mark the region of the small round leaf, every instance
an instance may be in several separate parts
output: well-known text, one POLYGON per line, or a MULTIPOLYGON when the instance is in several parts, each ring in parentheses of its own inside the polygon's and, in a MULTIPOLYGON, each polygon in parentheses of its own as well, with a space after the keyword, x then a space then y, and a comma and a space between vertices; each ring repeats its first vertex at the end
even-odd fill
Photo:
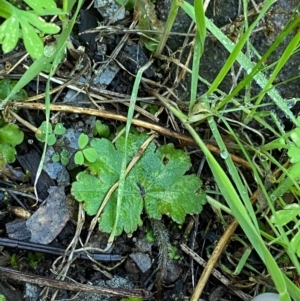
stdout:
POLYGON ((51 160, 52 158, 52 161, 56 163, 57 161, 58 163, 60 159, 60 155, 56 153, 52 156, 51 160))
POLYGON ((81 133, 78 139, 78 145, 80 149, 82 149, 86 147, 88 143, 89 139, 87 135, 83 133, 81 133))
POLYGON ((55 125, 54 132, 56 135, 62 135, 66 132, 66 128, 64 127, 62 123, 58 123, 55 125))
POLYGON ((92 148, 85 148, 83 151, 83 153, 87 161, 91 163, 95 162, 97 158, 97 153, 96 149, 92 148))
MULTIPOLYGON (((7 144, 0 144, 0 154, 1 162, 4 162, 4 166, 7 163, 13 163, 15 160, 16 149, 15 148, 10 146, 7 144)), ((2 165, 1 167, 3 167, 2 165)))
POLYGON ((82 152, 83 151, 80 151, 76 152, 76 153, 74 157, 74 162, 78 165, 83 165, 84 163, 84 156, 82 152))
POLYGON ((109 136, 110 132, 110 130, 108 126, 103 124, 102 123, 100 120, 96 120, 95 125, 94 132, 94 136, 97 136, 107 138, 109 136))
POLYGON ((47 142, 48 145, 51 146, 55 144, 56 142, 56 138, 54 134, 50 134, 49 136, 48 134, 48 140, 44 142, 47 142))
POLYGON ((47 131, 49 135, 50 134, 52 133, 52 126, 50 122, 47 123, 46 121, 43 121, 39 128, 45 135, 47 131))
POLYGON ((61 160, 62 165, 67 166, 69 163, 69 158, 67 157, 63 157, 62 155, 61 160))

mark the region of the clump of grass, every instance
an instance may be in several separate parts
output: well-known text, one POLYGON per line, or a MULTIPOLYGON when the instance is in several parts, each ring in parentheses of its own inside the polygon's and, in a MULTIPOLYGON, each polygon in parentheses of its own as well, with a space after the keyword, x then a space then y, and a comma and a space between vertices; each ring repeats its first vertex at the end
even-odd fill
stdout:
MULTIPOLYGON (((262 71, 262 65, 271 54, 283 41, 289 35, 296 29, 300 21, 300 17, 296 17, 285 27, 265 54, 255 63, 241 51, 246 46, 248 50, 250 46, 249 38, 257 24, 264 16, 274 1, 266 1, 255 20, 249 27, 246 22, 245 31, 236 44, 227 38, 209 19, 205 18, 203 8, 196 0, 194 7, 184 1, 181 6, 196 23, 198 29, 194 43, 194 63, 191 70, 192 78, 190 106, 188 114, 184 113, 166 99, 157 93, 153 93, 163 104, 169 110, 179 119, 195 140, 205 156, 218 187, 231 211, 232 215, 236 219, 268 270, 280 295, 280 300, 289 301, 291 296, 294 300, 300 300, 300 289, 281 271, 276 260, 268 248, 263 234, 259 226, 257 214, 254 210, 244 183, 237 167, 233 162, 218 127, 216 120, 221 122, 238 145, 243 155, 251 166, 254 178, 257 182, 258 189, 263 192, 270 210, 276 217, 276 210, 273 202, 269 196, 263 180, 265 165, 259 166, 253 163, 253 156, 261 156, 261 151, 254 148, 249 152, 243 143, 232 128, 226 116, 226 108, 229 103, 235 105, 237 110, 243 111, 241 125, 244 126, 254 119, 277 135, 278 140, 282 135, 282 130, 275 131, 257 112, 257 108, 261 106, 263 98, 268 95, 276 107, 280 110, 297 126, 296 118, 287 105, 287 101, 282 98, 273 85, 275 79, 287 61, 297 49, 300 39, 300 32, 296 33, 273 68, 272 74, 268 78, 262 71), (206 93, 198 99, 196 98, 197 92, 199 61, 202 54, 205 37, 205 28, 215 36, 230 53, 228 58, 223 67, 212 83, 210 83, 206 93), (229 94, 222 93, 222 98, 212 106, 208 100, 216 91, 228 72, 235 62, 239 63, 245 71, 246 75, 229 94), (190 120, 196 121, 199 117, 203 123, 205 119, 217 144, 224 160, 225 168, 221 166, 208 149, 196 131, 190 120), (246 105, 249 101, 245 96, 245 103, 237 102, 235 98, 240 91, 248 87, 254 81, 263 88, 250 108, 246 105), (196 110, 198 117, 192 115, 196 110), (193 109, 197 105, 197 110, 193 109)), ((274 233, 273 242, 280 240, 280 244, 285 245, 285 250, 298 273, 300 272, 299 260, 292 248, 290 240, 291 232, 283 228, 283 223, 277 223, 274 233)), ((278 168, 287 174, 289 172, 277 161, 278 168)), ((191 300, 197 300, 200 296, 195 293, 191 300)), ((275 160, 269 153, 267 157, 271 157, 273 164, 275 160)), ((243 9, 247 7, 246 2, 243 9)))

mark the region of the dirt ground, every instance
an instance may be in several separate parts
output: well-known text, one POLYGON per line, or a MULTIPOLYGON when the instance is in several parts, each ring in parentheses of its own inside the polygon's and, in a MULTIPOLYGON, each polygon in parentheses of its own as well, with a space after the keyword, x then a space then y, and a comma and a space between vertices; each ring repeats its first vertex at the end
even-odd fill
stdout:
MULTIPOLYGON (((41 200, 31 212, 43 207, 44 201, 58 202, 62 199, 70 201, 63 207, 61 202, 53 208, 46 207, 44 212, 29 230, 29 224, 19 214, 8 209, 7 205, 31 204, 35 194, 32 189, 43 146, 32 133, 21 126, 25 134, 24 142, 17 149, 17 160, 1 173, 1 207, 0 226, 1 236, 30 243, 29 245, 5 246, 2 251, 1 267, 13 268, 19 272, 14 279, 6 278, 0 268, 0 291, 8 301, 29 300, 50 300, 56 294, 55 300, 117 300, 131 295, 142 296, 151 300, 189 300, 204 267, 194 260, 207 261, 217 242, 224 233, 224 224, 207 203, 199 215, 188 216, 182 226, 165 217, 155 226, 151 220, 144 218, 143 223, 132 235, 122 234, 117 238, 107 254, 117 256, 119 260, 100 261, 78 258, 72 262, 70 258, 57 259, 60 254, 51 255, 42 249, 36 249, 40 243, 60 250, 68 247, 78 230, 78 204, 70 194, 70 185, 78 171, 71 163, 66 167, 59 162, 55 164, 50 159, 63 141, 71 147, 77 142, 80 132, 90 133, 96 122, 96 117, 77 113, 52 112, 52 120, 60 120, 67 129, 66 133, 47 154, 46 161, 47 168, 43 171, 38 184, 38 190, 41 200), (163 281, 157 277, 162 259, 161 250, 165 240, 172 246, 168 249, 163 281), (69 290, 62 281, 62 288, 52 280, 59 279, 54 273, 63 273, 69 259, 70 263, 64 278, 75 285, 69 290), (92 290, 79 293, 75 291, 76 283, 102 288, 102 294, 92 290), (160 239, 151 237, 152 227, 159 227, 160 239), (44 224, 48 224, 49 215, 53 218, 57 215, 54 223, 42 230, 44 224), (49 279, 51 289, 42 288, 49 279), (26 283, 29 274, 34 276, 32 281, 26 283), (40 258, 35 251, 43 253, 40 258), (30 176, 26 175, 26 171, 30 171, 30 176), (158 283, 163 282, 161 289, 158 283)), ((125 17, 110 26, 108 33, 98 32, 81 35, 77 34, 109 22, 109 16, 104 16, 94 7, 88 8, 85 3, 71 40, 75 47, 84 46, 87 59, 90 65, 89 70, 81 75, 79 81, 88 83, 90 93, 105 91, 103 95, 119 102, 109 101, 95 104, 118 114, 127 114, 127 106, 123 104, 124 95, 129 99, 133 87, 134 73, 151 58, 151 52, 145 48, 137 33, 130 33, 116 58, 108 64, 106 59, 111 56, 127 32, 119 32, 121 27, 128 29, 133 19, 132 13, 128 13, 125 17)), ((236 239, 231 239, 220 258, 216 273, 209 278, 202 296, 203 300, 215 301, 220 300, 242 301, 250 300, 262 283, 272 291, 271 279, 252 279, 251 269, 247 269, 236 276, 230 274, 235 268, 234 258, 240 258, 243 247, 236 239)), ((149 87, 155 87, 155 83, 170 88, 180 101, 189 100, 190 78, 187 74, 177 83, 181 68, 174 63, 156 59, 145 74, 146 79, 139 91, 140 102, 147 102, 152 106, 160 104, 149 94, 149 87)), ((252 43, 260 55, 266 51, 289 18, 297 3, 293 0, 278 0, 251 37, 252 43)), ((207 16, 233 40, 237 39, 242 23, 239 18, 242 13, 241 0, 216 0, 211 2, 207 10, 207 16)), ((180 34, 170 35, 164 54, 185 64, 189 56, 192 37, 186 34, 192 32, 190 18, 180 11, 172 31, 180 34)), ((222 67, 229 54, 219 42, 208 33, 200 67, 200 76, 209 82, 213 81, 222 67)), ((87 94, 79 94, 66 87, 52 98, 56 103, 94 109, 95 105, 87 94)), ((173 143, 190 153, 193 166, 190 172, 197 173, 202 163, 203 157, 196 147, 190 145, 186 147, 181 145, 176 138, 160 135, 156 140, 158 144, 173 143)), ((300 56, 298 51, 287 63, 279 75, 278 82, 283 82, 298 75, 300 56)), ((76 69, 76 59, 69 54, 66 61, 55 74, 61 78, 69 79, 72 70, 80 74, 82 65, 76 69)), ((300 96, 300 84, 298 79, 280 85, 278 89, 283 97, 291 98, 300 96)), ((45 117, 41 110, 25 109, 19 112, 23 118, 38 127, 45 117)), ((156 0, 155 12, 162 23, 166 21, 171 0, 156 0)), ((94 231, 90 239, 90 247, 105 248, 109 235, 94 231)), ((184 133, 184 129, 164 112, 159 117, 159 125, 184 133)), ((21 46, 11 54, 0 54, 0 70, 8 62, 12 64, 18 60, 23 52, 21 46)), ((226 93, 230 91, 240 66, 236 65, 219 86, 226 93)), ((206 163, 200 174, 204 189, 214 189, 214 181, 206 163)), ((78 248, 85 240, 92 217, 86 215, 78 238, 78 248)), ((29 96, 34 95, 38 86, 39 93, 45 89, 45 81, 33 81, 25 88, 29 96)), ((248 260, 258 271, 263 271, 264 266, 253 251, 248 260)), ((105 118, 104 122, 113 133, 123 122, 105 118)), ((274 63, 282 54, 287 44, 287 40, 268 59, 274 63)), ((20 65, 9 77, 15 80, 24 71, 20 65)), ((202 95, 208 87, 200 81, 198 93, 202 95)), ((291 126, 280 112, 276 112, 286 127, 291 126)), ((250 91, 255 96, 260 90, 254 84, 250 91)), ((246 239, 238 227, 236 235, 246 239)), ((198 129, 205 135, 205 124, 198 129)), ((230 223, 232 218, 228 215, 226 223, 230 223)), ((297 112, 297 103, 292 109, 297 112)))

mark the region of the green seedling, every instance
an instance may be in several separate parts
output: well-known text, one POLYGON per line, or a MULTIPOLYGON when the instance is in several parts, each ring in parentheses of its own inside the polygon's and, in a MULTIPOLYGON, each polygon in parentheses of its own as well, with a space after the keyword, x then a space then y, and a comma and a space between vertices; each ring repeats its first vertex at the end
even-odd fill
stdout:
POLYGON ((80 149, 80 150, 76 152, 74 158, 74 162, 79 165, 83 165, 85 161, 92 163, 96 161, 97 157, 97 152, 94 147, 88 147, 89 139, 89 137, 85 134, 82 133, 79 137, 78 140, 78 145, 80 149))
POLYGON ((177 260, 181 259, 181 257, 178 251, 178 248, 175 246, 170 245, 169 244, 168 249, 169 258, 173 260, 177 260))
POLYGON ((6 301, 6 299, 4 295, 0 294, 0 301, 6 301))
POLYGON ((51 157, 53 158, 51 158, 53 162, 58 162, 60 161, 62 165, 67 166, 69 163, 69 152, 65 149, 63 150, 62 150, 60 154, 56 153, 51 157))
MULTIPOLYGON (((4 167, 8 163, 13 163, 15 160, 16 151, 15 147, 23 141, 24 135, 23 133, 16 124, 10 123, 5 122, 3 118, 0 117, 0 169, 4 167)), ((5 99, 10 93, 16 84, 16 81, 13 81, 6 79, 0 81, 0 99, 5 99)), ((15 100, 22 99, 27 97, 27 93, 22 89, 11 98, 15 100)))
POLYGON ((20 131, 19 127, 15 124, 10 123, 6 123, 3 119, 0 119, 0 169, 4 167, 7 163, 13 163, 15 160, 16 151, 15 147, 23 141, 24 135, 22 131, 20 131))
MULTIPOLYGON (((9 79, 2 79, 4 80, 0 80, 0 99, 5 99, 11 92, 17 83, 17 81, 13 81, 9 79)), ((23 89, 21 89, 21 90, 10 98, 10 100, 14 100, 25 99, 27 98, 27 94, 25 90, 23 89)))
POLYGON ((47 143, 47 145, 51 146, 55 144, 57 139, 56 136, 58 135, 62 135, 66 132, 66 128, 60 123, 57 123, 54 128, 54 131, 51 124, 52 123, 46 123, 48 122, 44 121, 43 122, 39 128, 40 129, 42 133, 40 134, 35 134, 36 137, 39 141, 47 143), (48 133, 47 138, 47 142, 46 139, 46 133, 48 133))
POLYGON ((19 259, 16 254, 12 254, 10 258, 10 264, 13 269, 21 269, 22 266, 19 259))
MULTIPOLYGON (((172 144, 165 145, 158 148, 152 141, 125 178, 124 189, 124 195, 119 206, 120 211, 116 225, 116 235, 120 235, 124 230, 127 234, 133 232, 142 224, 141 213, 146 213, 149 218, 160 220, 163 215, 167 215, 177 223, 183 224, 186 214, 193 214, 201 212, 202 206, 206 201, 205 193, 201 188, 201 181, 195 174, 185 175, 191 166, 189 156, 181 150, 176 150, 172 144)), ((115 145, 107 139, 92 139, 91 146, 97 151, 97 158, 95 162, 86 162, 88 169, 77 174, 77 181, 72 183, 72 193, 78 202, 84 202, 84 209, 90 215, 95 215, 111 187, 119 180, 125 144, 125 136, 120 136, 115 145)), ((115 190, 106 204, 103 212, 99 219, 99 230, 110 234, 115 224, 118 191, 115 190)), ((148 136, 143 134, 129 134, 127 148, 127 165, 131 160, 148 136)), ((88 145, 86 140, 84 145, 88 145)))
POLYGON ((29 252, 27 257, 28 263, 33 269, 36 269, 40 261, 44 258, 44 254, 39 252, 33 252, 35 253, 29 252))
POLYGON ((108 126, 104 124, 99 120, 96 120, 93 135, 95 136, 93 137, 108 138, 110 134, 110 130, 108 126))
POLYGON ((155 241, 155 236, 152 228, 148 228, 147 230, 146 228, 146 233, 145 237, 147 242, 150 243, 156 242, 155 241))
POLYGON ((61 15, 65 13, 62 10, 58 9, 54 0, 40 0, 42 1, 29 0, 23 1, 33 9, 31 10, 23 10, 16 7, 6 0, 0 0, 0 16, 6 20, 0 25, 0 44, 2 44, 2 49, 4 53, 12 51, 16 46, 20 37, 23 39, 24 45, 29 54, 34 58, 42 56, 44 49, 42 37, 46 34, 55 34, 60 31, 60 27, 54 24, 46 22, 40 17, 47 15, 61 15))

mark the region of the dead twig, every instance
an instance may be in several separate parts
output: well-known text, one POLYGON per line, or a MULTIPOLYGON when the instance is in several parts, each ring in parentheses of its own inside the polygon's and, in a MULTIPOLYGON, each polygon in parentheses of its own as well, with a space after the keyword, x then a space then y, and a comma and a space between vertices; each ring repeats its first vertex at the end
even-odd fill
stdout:
MULTIPOLYGON (((228 243, 231 237, 234 233, 238 225, 238 222, 235 218, 228 227, 217 244, 206 265, 199 279, 190 301, 197 301, 201 295, 206 284, 215 267, 220 256, 224 249, 228 243)), ((252 204, 257 200, 257 196, 258 192, 257 190, 251 197, 251 200, 250 198, 252 204)))
POLYGON ((139 289, 134 289, 130 290, 124 289, 112 289, 104 287, 88 285, 79 283, 73 283, 65 281, 59 280, 60 281, 47 278, 18 271, 8 268, 0 267, 0 275, 10 279, 14 279, 14 280, 23 282, 30 283, 42 286, 45 286, 58 289, 75 291, 79 292, 83 292, 103 294, 115 296, 138 297, 147 299, 151 298, 149 292, 139 289))
MULTIPOLYGON (((190 256, 198 263, 203 267, 209 269, 211 268, 211 274, 215 277, 222 283, 230 289, 239 297, 244 301, 249 301, 253 298, 251 296, 243 292, 242 291, 231 286, 231 281, 229 280, 225 277, 218 271, 217 270, 210 266, 210 262, 207 262, 192 250, 185 245, 186 244, 181 244, 180 246, 183 251, 190 256)), ((205 285, 206 284, 206 280, 204 284, 205 285)))
MULTIPOLYGON (((71 106, 62 105, 58 105, 50 104, 50 111, 59 111, 69 113, 73 113, 89 115, 125 122, 127 121, 127 117, 112 111, 91 109, 71 106)), ((184 134, 170 130, 160 125, 137 119, 133 118, 131 123, 136 126, 141 127, 152 130, 162 135, 174 138, 180 140, 184 141, 192 145, 196 145, 196 144, 193 138, 184 134)), ((45 110, 45 104, 39 103, 28 103, 11 103, 14 108, 19 109, 23 108, 26 109, 41 110, 45 110)), ((251 170, 250 164, 245 160, 235 155, 229 154, 234 162, 250 170, 251 170)), ((220 155, 220 150, 215 146, 214 146, 211 141, 206 143, 206 145, 210 151, 216 154, 220 155)))

